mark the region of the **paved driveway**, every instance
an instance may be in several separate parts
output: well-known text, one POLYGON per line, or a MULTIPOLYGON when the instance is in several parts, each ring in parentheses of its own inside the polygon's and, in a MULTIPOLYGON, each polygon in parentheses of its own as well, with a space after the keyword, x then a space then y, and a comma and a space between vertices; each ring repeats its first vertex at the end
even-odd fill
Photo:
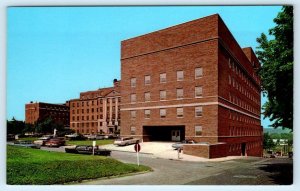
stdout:
MULTIPOLYGON (((145 154, 150 154, 154 156, 152 157, 158 158, 175 160, 192 161, 223 161, 241 158, 243 158, 244 157, 236 156, 226 157, 215 159, 209 159, 193 156, 180 153, 178 159, 178 154, 177 150, 174 150, 171 145, 175 142, 142 142, 144 143, 140 143, 141 147, 141 149, 140 153, 145 154)), ((107 145, 100 146, 103 148, 109 149, 113 151, 134 152, 134 145, 122 146, 118 146, 111 144, 107 145)))

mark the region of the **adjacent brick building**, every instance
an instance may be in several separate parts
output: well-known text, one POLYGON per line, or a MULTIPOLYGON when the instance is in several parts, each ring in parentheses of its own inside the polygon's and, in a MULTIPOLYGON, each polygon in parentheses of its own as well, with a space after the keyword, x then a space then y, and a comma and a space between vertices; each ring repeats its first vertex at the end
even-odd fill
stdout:
POLYGON ((255 71, 261 66, 251 48, 241 48, 218 14, 216 14, 130 39, 121 42, 121 95, 122 99, 121 110, 122 125, 121 130, 121 136, 133 136, 138 137, 144 141, 177 141, 185 139, 193 139, 204 144, 196 146, 185 145, 184 153, 211 158, 232 155, 243 155, 262 156, 262 127, 260 121, 260 80, 255 71))
POLYGON ((69 101, 70 105, 70 128, 75 130, 77 133, 86 134, 95 134, 102 133, 106 134, 113 133, 119 129, 120 125, 120 114, 119 110, 120 98, 120 88, 119 81, 114 80, 114 86, 112 87, 99 89, 94 91, 89 91, 80 93, 80 99, 73 99, 69 101))
POLYGON ((64 104, 57 104, 38 102, 31 102, 27 104, 25 104, 25 123, 33 124, 37 122, 39 120, 43 120, 47 118, 48 117, 50 117, 57 123, 64 125, 65 127, 69 127, 70 122, 69 119, 69 104, 68 102, 64 104))

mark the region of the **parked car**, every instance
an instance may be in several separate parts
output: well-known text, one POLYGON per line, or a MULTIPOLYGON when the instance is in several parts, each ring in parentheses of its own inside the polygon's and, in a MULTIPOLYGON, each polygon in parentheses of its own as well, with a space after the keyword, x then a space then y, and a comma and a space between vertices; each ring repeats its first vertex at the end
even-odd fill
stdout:
POLYGON ((65 139, 63 138, 53 138, 45 142, 45 146, 52 147, 57 147, 64 146, 65 144, 65 139))
MULTIPOLYGON (((93 154, 93 146, 89 145, 85 146, 87 145, 78 145, 78 146, 71 148, 65 148, 65 152, 67 153, 84 154, 89 154, 89 155, 93 154)), ((94 149, 94 153, 95 155, 110 156, 111 154, 111 150, 103 149, 102 149, 97 146, 95 146, 94 149)))
POLYGON ((74 133, 74 134, 65 135, 65 137, 69 140, 83 140, 88 139, 86 137, 81 134, 74 133))
POLYGON ((13 145, 26 147, 31 148, 40 149, 41 146, 33 143, 32 141, 26 140, 19 140, 15 141, 13 145))
POLYGON ((117 139, 114 141, 114 145, 122 146, 126 146, 131 144, 135 144, 139 142, 139 139, 131 137, 124 137, 122 138, 117 139))
POLYGON ((183 140, 183 141, 172 144, 172 146, 175 150, 179 149, 183 149, 183 145, 186 144, 195 144, 197 143, 193 140, 183 140))
POLYGON ((39 138, 38 140, 34 141, 34 144, 38 144, 39 145, 44 146, 46 142, 52 138, 53 138, 53 135, 46 135, 44 136, 39 138))

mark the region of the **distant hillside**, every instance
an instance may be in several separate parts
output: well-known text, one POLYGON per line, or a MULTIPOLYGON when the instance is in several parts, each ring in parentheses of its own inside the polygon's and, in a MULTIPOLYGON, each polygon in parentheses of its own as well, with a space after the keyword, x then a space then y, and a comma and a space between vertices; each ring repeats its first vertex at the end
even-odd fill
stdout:
POLYGON ((279 134, 284 133, 289 133, 292 131, 288 129, 284 129, 284 130, 280 128, 275 129, 273 128, 264 128, 264 133, 275 134, 275 133, 279 134))

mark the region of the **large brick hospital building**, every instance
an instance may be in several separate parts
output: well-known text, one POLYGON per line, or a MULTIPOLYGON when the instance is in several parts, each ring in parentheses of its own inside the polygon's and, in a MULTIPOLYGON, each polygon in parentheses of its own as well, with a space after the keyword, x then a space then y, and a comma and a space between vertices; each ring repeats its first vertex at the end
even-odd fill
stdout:
POLYGON ((198 142, 203 142, 202 146, 184 146, 184 153, 211 158, 232 155, 243 155, 262 156, 262 128, 260 122, 260 80, 255 71, 261 66, 251 48, 241 48, 218 14, 216 14, 130 39, 122 41, 121 46, 121 96, 122 100, 121 109, 121 136, 134 136, 146 141, 177 141, 185 139, 192 139, 198 142))

